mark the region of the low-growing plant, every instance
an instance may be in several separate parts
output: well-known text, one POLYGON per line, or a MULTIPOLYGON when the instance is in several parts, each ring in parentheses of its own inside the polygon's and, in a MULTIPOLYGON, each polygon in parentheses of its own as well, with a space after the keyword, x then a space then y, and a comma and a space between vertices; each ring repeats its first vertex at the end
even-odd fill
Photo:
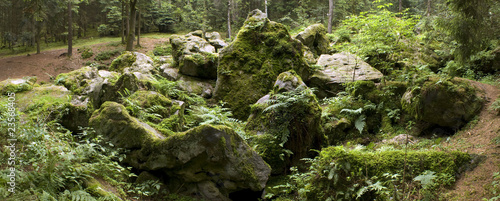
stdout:
POLYGON ((94 59, 97 61, 102 61, 111 59, 111 58, 120 54, 120 51, 118 50, 108 50, 110 51, 105 51, 98 53, 94 59))

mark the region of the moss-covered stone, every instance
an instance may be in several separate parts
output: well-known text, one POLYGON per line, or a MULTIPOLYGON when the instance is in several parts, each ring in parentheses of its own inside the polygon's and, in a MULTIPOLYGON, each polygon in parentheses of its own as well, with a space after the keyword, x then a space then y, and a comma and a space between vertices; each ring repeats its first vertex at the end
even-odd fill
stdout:
POLYGON ((144 143, 151 142, 156 139, 161 139, 165 138, 164 136, 145 123, 141 122, 129 114, 124 106, 115 102, 105 102, 100 109, 95 111, 89 121, 89 126, 95 129, 96 133, 102 134, 105 138, 118 147, 128 149, 136 149, 141 148, 144 143))
POLYGON ((323 129, 321 123, 321 108, 312 91, 304 85, 301 79, 293 71, 281 73, 278 77, 272 93, 252 106, 252 111, 245 129, 248 134, 253 136, 251 142, 252 145, 257 145, 257 150, 261 155, 272 167, 273 174, 278 174, 282 173, 292 166, 298 165, 301 158, 314 156, 314 153, 310 152, 311 149, 319 149, 325 140, 323 129), (290 154, 287 150, 291 151, 294 154, 290 154))
POLYGON ((109 70, 118 72, 122 73, 125 68, 132 66, 132 65, 136 60, 137 58, 135 54, 131 52, 127 51, 128 52, 125 52, 121 55, 112 61, 111 66, 110 64, 109 70))
POLYGON ((296 71, 301 77, 305 79, 309 76, 310 70, 308 65, 303 56, 303 46, 299 41, 292 39, 288 31, 284 25, 275 22, 269 21, 261 11, 255 10, 250 13, 242 28, 239 32, 234 42, 222 50, 220 54, 219 65, 217 71, 218 77, 214 96, 216 99, 226 101, 236 117, 240 119, 246 119, 250 112, 250 105, 254 103, 261 97, 268 93, 272 88, 277 76, 281 73, 292 69, 296 71))
POLYGON ((33 85, 36 83, 37 79, 36 77, 24 77, 26 78, 18 79, 8 79, 0 82, 0 95, 6 95, 9 93, 14 93, 26 91, 33 89, 33 85))
POLYGON ((218 58, 217 54, 207 53, 201 52, 203 53, 196 53, 189 55, 184 55, 182 63, 184 64, 179 68, 179 72, 185 75, 202 78, 209 79, 217 79, 217 58, 218 58))
POLYGON ((471 82, 461 79, 447 79, 435 77, 432 77, 423 83, 412 88, 405 93, 401 101, 404 110, 414 117, 415 119, 429 123, 430 126, 435 125, 446 127, 456 130, 462 127, 476 115, 477 115, 482 107, 484 100, 478 95, 480 91, 469 83, 471 82))
POLYGON ((383 76, 381 72, 371 66, 355 55, 344 52, 331 55, 324 54, 320 56, 316 65, 320 67, 321 70, 314 72, 306 82, 309 87, 314 87, 318 89, 316 93, 318 98, 333 97, 339 92, 344 90, 343 84, 359 80, 376 81, 378 82, 383 76))
MULTIPOLYGON (((312 164, 317 174, 303 178, 306 184, 314 185, 307 194, 308 198, 323 200, 330 196, 334 196, 339 192, 357 192, 365 183, 358 183, 364 179, 377 177, 378 180, 382 180, 384 174, 394 175, 395 174, 404 175, 406 181, 410 181, 415 177, 427 170, 433 171, 437 174, 446 174, 451 177, 455 177, 460 171, 462 167, 470 162, 471 158, 469 154, 457 151, 448 152, 438 151, 409 151, 401 150, 379 151, 350 150, 341 146, 337 147, 329 147, 322 150, 317 160, 312 164), (406 170, 405 174, 402 173, 406 170)), ((390 199, 382 197, 378 197, 383 200, 390 199)), ((373 198, 361 197, 366 199, 373 200, 373 198)))
POLYGON ((210 200, 213 196, 221 198, 227 198, 228 194, 232 192, 247 189, 258 191, 264 188, 270 172, 270 168, 255 151, 253 151, 243 139, 230 128, 223 126, 216 126, 204 125, 181 133, 175 134, 165 139, 143 144, 142 149, 132 152, 127 159, 127 163, 136 168, 149 171, 159 171, 167 173, 171 182, 168 184, 170 188, 184 192, 189 192, 194 189, 210 200), (215 194, 205 195, 209 189, 205 188, 210 186, 215 187, 212 192, 218 192, 215 194), (180 183, 184 184, 180 189, 176 183, 180 183))
POLYGON ((317 57, 322 54, 326 54, 328 52, 329 42, 328 38, 326 37, 327 31, 327 29, 321 24, 313 24, 305 29, 305 30, 297 34, 294 38, 300 41, 311 50, 312 53, 317 57))
POLYGON ((105 199, 116 200, 122 200, 122 199, 112 191, 116 191, 113 186, 112 186, 103 180, 94 178, 90 178, 86 180, 83 184, 86 188, 85 191, 90 193, 92 196, 105 199))
POLYGON ((55 121, 59 122, 63 116, 67 113, 70 107, 71 96, 69 91, 65 88, 61 86, 56 86, 50 85, 48 86, 34 87, 31 91, 16 94, 16 101, 18 109, 23 112, 35 121, 41 118, 46 122, 55 121))

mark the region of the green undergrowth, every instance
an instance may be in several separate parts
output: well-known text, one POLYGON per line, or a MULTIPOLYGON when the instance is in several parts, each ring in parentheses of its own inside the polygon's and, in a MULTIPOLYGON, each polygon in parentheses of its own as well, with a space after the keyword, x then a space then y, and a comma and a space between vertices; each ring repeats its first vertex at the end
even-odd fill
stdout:
POLYGON ((403 200, 411 198, 428 199, 437 196, 438 190, 453 184, 462 167, 469 162, 471 158, 469 154, 456 151, 447 152, 437 151, 404 150, 389 148, 381 148, 374 150, 359 145, 349 148, 341 146, 324 148, 316 158, 307 160, 310 165, 307 172, 299 172, 296 168, 292 168, 293 173, 289 177, 287 181, 282 181, 280 185, 268 186, 267 197, 283 197, 296 200, 403 200))

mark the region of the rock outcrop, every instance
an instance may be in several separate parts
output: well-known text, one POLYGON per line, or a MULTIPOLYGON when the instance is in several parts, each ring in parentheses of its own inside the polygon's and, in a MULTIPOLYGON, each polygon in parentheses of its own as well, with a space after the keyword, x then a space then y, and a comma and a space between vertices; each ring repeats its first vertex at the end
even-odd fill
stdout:
POLYGON ((360 58, 355 55, 343 52, 338 54, 328 55, 321 55, 316 65, 321 66, 322 70, 314 72, 307 82, 309 87, 314 87, 318 89, 316 95, 321 99, 325 97, 331 97, 336 95, 336 93, 341 91, 345 88, 342 85, 343 83, 361 80, 366 80, 377 81, 384 77, 382 73, 365 62, 360 58))
POLYGON ((172 46, 173 50, 173 56, 175 63, 175 65, 179 67, 179 72, 183 74, 195 77, 203 78, 208 79, 217 79, 217 56, 215 47, 210 44, 210 43, 194 33, 190 33, 185 36, 174 35, 170 37, 170 42, 172 46))
POLYGON ((13 93, 27 91, 33 89, 33 85, 36 83, 37 79, 36 77, 24 77, 26 78, 18 79, 8 79, 0 82, 0 95, 6 95, 9 93, 13 93))
POLYGON ((327 30, 322 24, 315 24, 308 27, 303 31, 299 33, 294 38, 300 41, 317 57, 320 55, 328 53, 329 41, 326 36, 327 30))
POLYGON ((478 96, 479 90, 473 86, 467 81, 457 78, 450 80, 442 80, 438 78, 430 78, 429 80, 423 83, 421 87, 415 87, 407 91, 403 96, 401 102, 404 110, 413 116, 418 120, 427 123, 425 127, 420 129, 424 130, 433 126, 438 126, 448 128, 454 130, 458 130, 473 118, 481 110, 483 103, 482 97, 478 96))
POLYGON ((242 190, 261 191, 265 186, 270 173, 270 168, 264 161, 241 137, 228 127, 204 125, 187 131, 166 137, 130 115, 123 105, 113 102, 106 102, 93 114, 89 125, 111 142, 120 148, 125 148, 131 151, 124 162, 139 170, 160 173, 159 178, 168 178, 167 189, 174 191, 198 195, 207 200, 228 200, 229 193, 242 190))
POLYGON ((277 76, 281 73, 293 69, 303 78, 307 78, 309 74, 309 67, 303 56, 303 46, 299 41, 292 39, 289 33, 284 25, 269 20, 264 13, 259 10, 254 10, 249 15, 234 41, 220 52, 219 63, 217 71, 217 82, 214 95, 215 98, 227 102, 236 117, 240 119, 246 119, 250 112, 250 105, 254 103, 261 97, 268 93, 272 88, 277 76))
POLYGON ((257 151, 262 154, 262 157, 271 165, 273 174, 279 174, 284 172, 289 167, 298 165, 301 158, 314 156, 310 149, 320 149, 322 144, 325 139, 321 123, 321 108, 315 96, 294 71, 281 73, 275 83, 273 91, 269 94, 260 99, 257 103, 252 106, 252 111, 245 129, 248 134, 252 135, 251 143, 256 146, 257 151))

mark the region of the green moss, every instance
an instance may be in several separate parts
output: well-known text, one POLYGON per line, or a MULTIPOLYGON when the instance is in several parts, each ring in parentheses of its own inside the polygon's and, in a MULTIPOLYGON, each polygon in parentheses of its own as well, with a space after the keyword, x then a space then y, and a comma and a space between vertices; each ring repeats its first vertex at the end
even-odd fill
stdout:
POLYGON ((21 79, 8 79, 1 82, 0 83, 0 95, 6 95, 9 93, 15 93, 32 90, 37 80, 37 78, 35 77, 25 77, 21 79))
POLYGON ((308 78, 309 70, 308 65, 303 56, 302 44, 298 41, 292 39, 288 31, 284 25, 267 20, 264 22, 250 18, 244 23, 251 26, 244 26, 240 31, 235 41, 223 50, 220 54, 220 63, 218 67, 218 79, 217 88, 215 92, 215 98, 227 102, 232 109, 235 116, 240 119, 246 119, 249 114, 251 104, 255 103, 258 99, 266 94, 271 90, 275 80, 280 73, 293 69, 304 79, 308 78), (253 20, 259 23, 253 24, 253 20))
POLYGON ((363 183, 358 183, 370 178, 384 178, 383 175, 387 173, 390 175, 398 174, 402 176, 405 169, 405 180, 410 181, 417 176, 428 170, 453 176, 458 175, 462 167, 470 162, 471 156, 466 153, 455 151, 450 152, 434 151, 407 151, 401 150, 379 151, 374 152, 356 149, 351 150, 341 147, 329 147, 322 150, 320 155, 312 165, 313 169, 319 174, 305 178, 308 184, 314 184, 314 186, 307 195, 310 198, 319 199, 323 200, 330 196, 334 196, 338 192, 347 192, 351 187, 356 192, 360 185, 366 185, 363 183), (330 179, 329 174, 337 175, 335 180, 330 179), (326 189, 332 189, 330 192, 326 189), (330 171, 338 171, 333 173, 330 171))
POLYGON ((115 102, 108 101, 102 104, 101 108, 95 111, 89 121, 89 126, 93 127, 97 133, 101 134, 115 145, 119 147, 131 149, 136 148, 140 148, 144 143, 153 141, 160 138, 153 132, 155 131, 149 129, 147 125, 134 118, 129 114, 124 106, 115 102))
POLYGON ((414 87, 407 91, 401 101, 402 109, 417 120, 439 125, 445 127, 449 127, 454 129, 458 129, 473 118, 478 112, 481 109, 483 101, 478 95, 478 90, 469 83, 468 81, 456 78, 457 79, 448 79, 436 77, 430 77, 428 80, 421 83, 417 83, 414 87))
POLYGON ((93 76, 93 74, 97 73, 96 70, 91 67, 84 67, 77 70, 66 73, 62 73, 57 76, 54 82, 58 85, 62 85, 74 93, 78 95, 81 95, 83 91, 86 87, 88 87, 90 80, 93 76))
POLYGON ((119 72, 123 72, 124 68, 129 67, 136 61, 136 55, 131 52, 125 52, 114 60, 112 62, 109 68, 109 70, 119 72))
POLYGON ((16 99, 19 110, 23 112, 29 116, 34 120, 41 120, 42 117, 47 122, 55 120, 58 121, 65 114, 69 111, 71 98, 69 91, 62 87, 52 86, 44 86, 42 87, 37 87, 30 91, 22 93, 16 94, 16 99))

